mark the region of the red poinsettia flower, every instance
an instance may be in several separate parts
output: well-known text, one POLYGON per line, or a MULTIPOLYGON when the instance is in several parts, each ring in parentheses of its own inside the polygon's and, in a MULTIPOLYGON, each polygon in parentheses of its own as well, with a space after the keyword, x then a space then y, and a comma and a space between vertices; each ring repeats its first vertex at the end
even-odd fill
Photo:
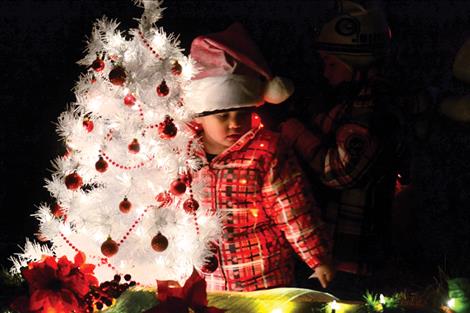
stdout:
POLYGON ((94 265, 89 264, 85 264, 85 255, 80 251, 75 257, 74 263, 70 262, 65 256, 61 257, 58 261, 53 257, 47 256, 40 262, 31 262, 26 269, 22 270, 22 275, 28 283, 30 294, 28 311, 22 312, 46 313, 73 312, 83 312, 81 305, 81 301, 88 292, 91 286, 98 286, 98 281, 93 275, 94 265))
POLYGON ((191 276, 188 278, 183 287, 169 288, 169 281, 157 281, 157 294, 159 302, 157 306, 146 311, 145 313, 189 313, 191 308, 195 313, 222 313, 226 311, 215 307, 207 307, 208 304, 206 288, 207 285, 205 279, 203 278, 194 270, 191 276))

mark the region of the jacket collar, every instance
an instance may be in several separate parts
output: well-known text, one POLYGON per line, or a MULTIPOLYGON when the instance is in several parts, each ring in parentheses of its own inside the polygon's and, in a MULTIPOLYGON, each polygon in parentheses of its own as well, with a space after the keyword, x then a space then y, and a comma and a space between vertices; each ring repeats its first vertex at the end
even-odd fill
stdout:
MULTIPOLYGON (((231 153, 239 150, 246 146, 250 142, 251 142, 256 135, 263 127, 259 126, 260 127, 253 128, 247 132, 232 145, 223 151, 214 158, 210 163, 216 163, 224 158, 231 153)), ((195 154, 203 160, 204 165, 209 164, 207 160, 206 154, 204 150, 204 146, 202 142, 202 136, 198 136, 198 140, 202 149, 195 151, 195 154)))

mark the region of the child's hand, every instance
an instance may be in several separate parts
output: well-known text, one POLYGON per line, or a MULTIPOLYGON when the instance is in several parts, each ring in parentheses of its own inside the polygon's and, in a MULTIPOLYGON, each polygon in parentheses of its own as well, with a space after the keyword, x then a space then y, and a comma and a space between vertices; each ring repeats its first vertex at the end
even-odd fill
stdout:
POLYGON ((335 271, 333 267, 329 264, 320 264, 314 269, 314 273, 308 278, 317 278, 324 289, 325 288, 326 288, 330 282, 331 282, 335 274, 335 271))

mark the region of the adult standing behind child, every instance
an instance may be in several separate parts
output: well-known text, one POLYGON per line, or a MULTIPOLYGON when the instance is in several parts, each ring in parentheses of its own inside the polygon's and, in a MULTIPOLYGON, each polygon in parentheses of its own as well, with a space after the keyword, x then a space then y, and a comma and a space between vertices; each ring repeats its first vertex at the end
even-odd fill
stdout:
POLYGON ((323 217, 331 227, 334 242, 333 255, 341 272, 338 278, 346 277, 345 286, 352 288, 353 283, 383 267, 390 255, 391 239, 391 209, 403 140, 402 116, 396 102, 396 97, 391 84, 381 76, 381 63, 384 59, 390 39, 390 31, 383 13, 377 8, 368 9, 351 1, 339 1, 342 5, 338 14, 324 25, 316 39, 316 45, 324 64, 324 76, 334 91, 335 99, 329 103, 326 111, 312 117, 308 127, 295 119, 289 119, 281 125, 282 136, 308 164, 320 181, 319 188, 324 188, 328 204, 323 217))
POLYGON ((193 180, 203 180, 206 193, 202 202, 222 215, 222 237, 219 242, 214 244, 214 254, 203 269, 209 290, 224 290, 245 291, 294 285, 294 267, 293 252, 297 253, 315 273, 324 288, 332 280, 334 273, 329 261, 329 242, 325 234, 318 207, 305 185, 303 175, 296 160, 282 144, 278 134, 265 130, 262 126, 252 127, 251 120, 253 109, 265 102, 280 103, 292 95, 293 87, 287 80, 272 76, 262 55, 241 24, 236 23, 222 32, 198 37, 192 42, 191 57, 196 61, 200 71, 190 84, 192 94, 185 99, 185 105, 196 113, 195 122, 199 128, 204 149, 201 153, 204 165, 193 180))

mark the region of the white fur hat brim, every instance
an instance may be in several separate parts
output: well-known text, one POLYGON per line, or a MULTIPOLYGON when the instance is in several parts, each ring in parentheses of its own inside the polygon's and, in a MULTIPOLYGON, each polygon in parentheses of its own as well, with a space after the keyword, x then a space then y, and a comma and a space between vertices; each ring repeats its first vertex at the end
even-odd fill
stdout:
POLYGON ((255 77, 243 75, 230 74, 219 76, 212 76, 191 81, 185 99, 185 106, 196 114, 207 112, 223 110, 236 109, 247 107, 259 106, 266 102, 276 104, 283 102, 293 93, 294 89, 292 82, 284 78, 276 77, 269 81, 264 81, 255 77))

